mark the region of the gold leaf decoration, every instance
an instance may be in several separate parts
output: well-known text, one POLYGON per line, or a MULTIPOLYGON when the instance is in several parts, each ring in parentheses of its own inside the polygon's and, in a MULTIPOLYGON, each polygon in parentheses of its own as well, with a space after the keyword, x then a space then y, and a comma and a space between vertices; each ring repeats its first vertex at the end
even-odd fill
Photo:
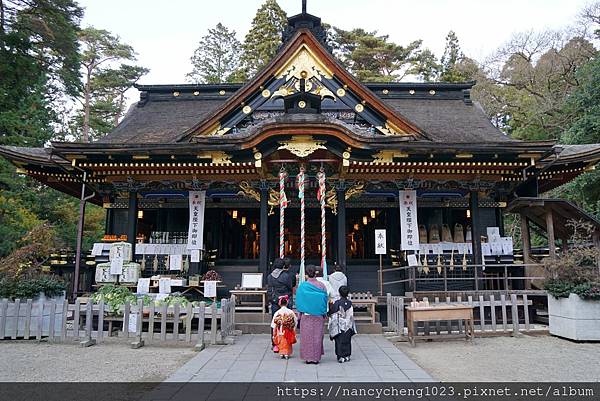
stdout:
POLYGON ((327 141, 314 140, 312 136, 301 135, 297 135, 286 141, 280 141, 279 150, 284 149, 289 151, 295 155, 299 157, 303 158, 308 156, 318 149, 326 149, 325 145, 327 141))

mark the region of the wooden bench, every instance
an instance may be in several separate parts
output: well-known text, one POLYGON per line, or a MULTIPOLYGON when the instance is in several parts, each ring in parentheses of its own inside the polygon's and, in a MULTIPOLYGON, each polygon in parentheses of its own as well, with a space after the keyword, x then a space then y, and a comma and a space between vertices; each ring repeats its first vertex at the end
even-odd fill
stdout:
POLYGON ((355 315, 355 321, 369 321, 374 324, 376 322, 375 307, 377 303, 377 298, 373 296, 369 291, 365 293, 353 293, 349 294, 348 299, 352 302, 354 307, 366 307, 370 315, 365 317, 355 315))
POLYGON ((422 340, 437 339, 464 338, 471 341, 474 337, 474 328, 473 307, 468 305, 460 304, 437 304, 426 307, 406 307, 407 318, 408 336, 410 342, 414 347, 416 339, 424 339, 422 340), (464 334, 430 335, 417 336, 416 322, 445 321, 451 320, 459 320, 465 322, 464 334))

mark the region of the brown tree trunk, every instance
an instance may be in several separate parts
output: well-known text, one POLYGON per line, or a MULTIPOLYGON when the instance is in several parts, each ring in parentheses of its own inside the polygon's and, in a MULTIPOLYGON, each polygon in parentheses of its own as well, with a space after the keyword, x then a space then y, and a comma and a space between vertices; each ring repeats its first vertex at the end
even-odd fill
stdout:
POLYGON ((4 34, 5 28, 5 12, 3 0, 0 0, 0 35, 4 34))
POLYGON ((91 67, 88 67, 87 71, 85 87, 84 92, 84 109, 82 139, 83 142, 90 142, 89 133, 90 118, 91 84, 90 82, 91 78, 91 67))
POLYGON ((119 98, 118 105, 119 103, 119 108, 117 112, 114 117, 113 123, 115 127, 119 124, 119 121, 123 113, 124 96, 124 92, 122 92, 121 94, 120 92, 119 98))

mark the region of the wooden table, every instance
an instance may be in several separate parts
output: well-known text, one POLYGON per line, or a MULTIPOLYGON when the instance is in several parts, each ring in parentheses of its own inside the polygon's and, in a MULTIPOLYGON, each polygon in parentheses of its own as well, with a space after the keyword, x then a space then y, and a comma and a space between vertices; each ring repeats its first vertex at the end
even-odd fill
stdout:
POLYGON ((230 294, 235 295, 237 301, 235 306, 236 310, 259 311, 262 313, 264 313, 266 309, 266 298, 267 290, 257 289, 233 289, 235 290, 230 290, 230 294), (260 302, 249 302, 242 305, 241 298, 243 296, 260 296, 261 300, 260 302))
POLYGON ((472 341, 474 337, 473 307, 468 305, 460 304, 439 304, 426 307, 406 307, 407 315, 408 337, 410 343, 415 346, 415 339, 456 338, 464 338, 472 341), (452 320, 465 320, 465 333, 456 335, 452 334, 430 336, 432 335, 417 336, 416 327, 415 323, 419 321, 427 322, 432 321, 449 321, 452 320))

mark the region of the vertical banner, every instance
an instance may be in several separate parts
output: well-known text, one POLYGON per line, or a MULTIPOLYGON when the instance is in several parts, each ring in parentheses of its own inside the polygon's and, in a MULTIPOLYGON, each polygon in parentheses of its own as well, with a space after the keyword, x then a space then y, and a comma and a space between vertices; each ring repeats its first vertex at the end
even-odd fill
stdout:
POLYGON ((384 229, 376 229, 375 232, 375 254, 380 255, 384 255, 387 253, 386 240, 386 230, 384 229))
POLYGON ((401 250, 419 250, 419 240, 417 214, 417 196, 415 190, 404 190, 399 191, 401 240, 401 250))
POLYGON ((203 237, 204 219, 205 199, 206 191, 189 191, 189 225, 187 249, 203 249, 203 237))

